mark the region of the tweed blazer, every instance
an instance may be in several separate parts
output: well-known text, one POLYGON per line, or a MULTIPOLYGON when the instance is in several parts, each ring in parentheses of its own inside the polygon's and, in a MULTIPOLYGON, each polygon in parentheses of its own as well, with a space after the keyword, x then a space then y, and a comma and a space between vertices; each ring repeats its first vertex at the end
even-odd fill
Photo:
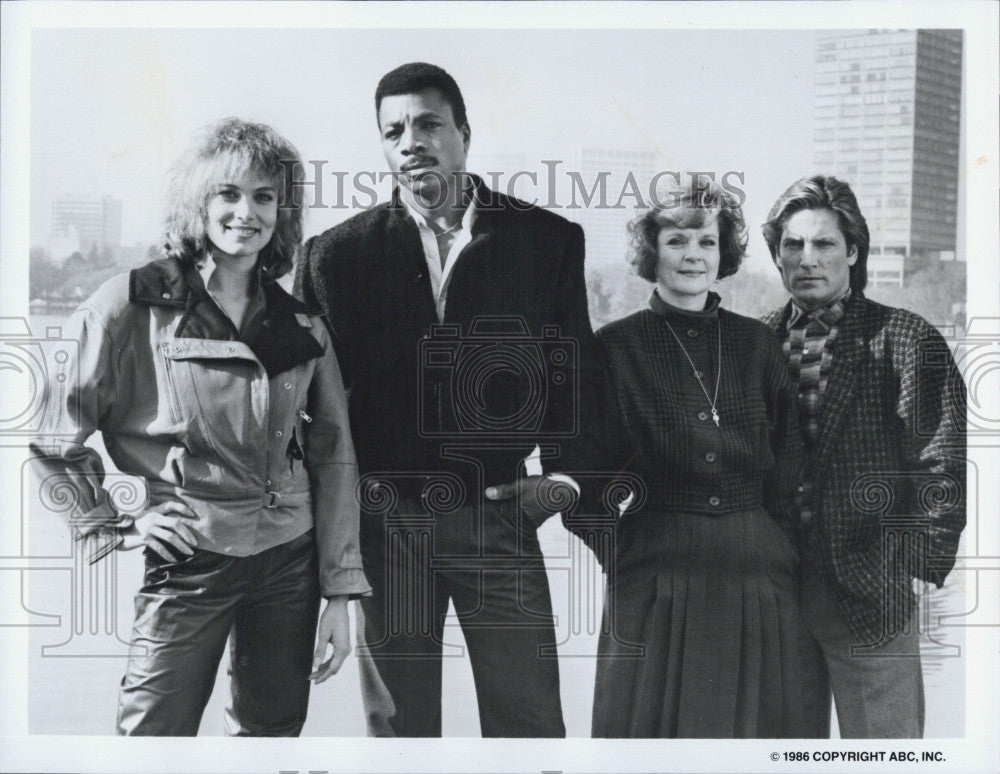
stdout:
MULTIPOLYGON (((825 571, 832 577, 842 610, 860 643, 878 643, 890 636, 911 616, 915 603, 911 579, 916 578, 941 586, 953 566, 966 515, 966 390, 950 350, 942 335, 923 318, 906 310, 877 304, 855 291, 841 319, 831 371, 823 398, 817 446, 805 465, 812 482, 813 542, 818 546, 820 567, 804 567, 805 572, 825 571)), ((761 318, 784 340, 791 303, 761 318)))
POLYGON ((579 397, 582 371, 594 370, 594 341, 589 319, 584 274, 584 236, 581 227, 543 209, 492 191, 475 177, 476 214, 471 242, 461 251, 452 270, 443 326, 438 321, 425 256, 417 227, 395 194, 390 202, 374 207, 307 241, 296 272, 295 294, 324 311, 333 325, 336 349, 348 384, 351 422, 361 474, 379 472, 424 486, 428 475, 444 472, 460 484, 466 504, 479 503, 483 487, 515 480, 522 459, 538 444, 553 443, 552 467, 573 468, 574 463, 554 455, 575 436, 582 411, 579 397), (537 370, 538 381, 530 385, 515 376, 505 384, 504 379, 522 367, 537 370), (519 408, 526 408, 522 421, 517 420, 519 408))

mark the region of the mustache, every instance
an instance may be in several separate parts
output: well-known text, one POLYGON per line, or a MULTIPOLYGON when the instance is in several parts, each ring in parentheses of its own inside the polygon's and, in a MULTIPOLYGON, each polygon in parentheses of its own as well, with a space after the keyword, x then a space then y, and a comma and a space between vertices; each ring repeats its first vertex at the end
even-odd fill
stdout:
POLYGON ((435 165, 438 163, 436 157, 430 156, 420 156, 418 157, 412 158, 403 164, 400 168, 400 172, 408 172, 414 169, 421 168, 426 166, 435 165))

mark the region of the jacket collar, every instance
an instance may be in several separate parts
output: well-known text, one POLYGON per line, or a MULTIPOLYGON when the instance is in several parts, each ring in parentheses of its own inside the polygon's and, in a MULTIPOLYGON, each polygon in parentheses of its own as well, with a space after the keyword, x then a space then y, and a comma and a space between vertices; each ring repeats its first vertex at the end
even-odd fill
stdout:
POLYGON ((164 258, 147 264, 130 272, 129 291, 129 302, 182 309, 186 308, 191 291, 191 278, 187 275, 193 272, 187 272, 175 258, 164 258))
MULTIPOLYGON (((130 272, 129 291, 130 303, 184 310, 174 334, 175 338, 190 338, 227 341, 242 340, 234 324, 210 298, 195 265, 185 266, 173 257, 152 262, 130 272)), ((261 323, 248 332, 248 344, 271 377, 323 353, 323 349, 308 330, 313 324, 309 318, 319 316, 319 312, 293 297, 274 281, 264 279, 261 283, 265 306, 261 323)))
MULTIPOLYGON (((156 306, 186 309, 193 294, 198 302, 209 299, 198 268, 194 266, 186 267, 173 257, 154 261, 130 272, 129 297, 131 302, 156 306)), ((261 284, 269 312, 310 315, 315 316, 322 313, 293 297, 274 280, 262 280, 261 284)))
POLYGON ((315 324, 321 324, 319 320, 320 312, 295 299, 273 280, 263 284, 266 305, 262 324, 251 331, 249 345, 272 378, 276 375, 324 354, 323 348, 309 330, 315 324))
POLYGON ((784 341, 787 337, 787 323, 790 318, 792 305, 790 299, 784 306, 771 311, 762 317, 762 321, 774 330, 780 341, 784 341))

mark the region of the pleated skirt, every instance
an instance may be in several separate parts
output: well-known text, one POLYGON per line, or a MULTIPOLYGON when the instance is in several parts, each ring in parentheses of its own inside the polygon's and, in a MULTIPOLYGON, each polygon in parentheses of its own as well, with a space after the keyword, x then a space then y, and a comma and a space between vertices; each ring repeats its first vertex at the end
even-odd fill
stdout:
POLYGON ((618 560, 608 580, 598 654, 592 733, 596 737, 687 738, 746 738, 809 736, 801 710, 811 677, 797 595, 797 554, 790 540, 762 507, 755 510, 719 515, 684 513, 645 513, 619 530, 618 560))

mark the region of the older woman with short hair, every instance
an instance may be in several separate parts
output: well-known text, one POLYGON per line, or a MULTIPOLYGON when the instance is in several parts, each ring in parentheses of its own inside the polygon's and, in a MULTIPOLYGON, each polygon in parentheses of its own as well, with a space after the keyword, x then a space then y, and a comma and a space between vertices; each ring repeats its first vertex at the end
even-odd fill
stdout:
POLYGON ((145 581, 136 596, 132 647, 119 698, 117 731, 129 735, 196 735, 228 637, 231 642, 231 697, 226 710, 226 732, 235 735, 298 735, 306 716, 311 677, 320 683, 336 671, 350 651, 347 600, 368 591, 358 548, 357 470, 350 436, 345 393, 330 336, 318 314, 286 293, 275 280, 289 269, 302 236, 303 209, 285 198, 286 166, 300 160, 297 151, 269 126, 228 118, 209 127, 170 170, 163 258, 105 283, 70 318, 67 334, 79 342, 78 358, 66 366, 67 382, 49 387, 43 428, 31 447, 48 474, 72 485, 77 499, 69 520, 96 560, 114 549, 145 548, 145 581), (109 456, 121 471, 144 479, 149 505, 135 520, 115 510, 103 486, 102 457, 84 442, 100 430, 109 456), (327 599, 316 635, 320 595, 327 599))
POLYGON ((738 271, 747 243, 742 212, 731 193, 713 183, 675 190, 670 205, 649 210, 630 224, 636 273, 655 284, 649 308, 607 325, 596 334, 608 366, 609 382, 602 465, 639 476, 646 487, 615 524, 615 552, 605 568, 608 573, 605 621, 600 639, 592 734, 605 737, 774 737, 803 735, 796 718, 804 676, 796 645, 801 632, 796 595, 796 493, 800 455, 796 402, 781 353, 770 330, 760 323, 720 308, 714 282, 738 271))

